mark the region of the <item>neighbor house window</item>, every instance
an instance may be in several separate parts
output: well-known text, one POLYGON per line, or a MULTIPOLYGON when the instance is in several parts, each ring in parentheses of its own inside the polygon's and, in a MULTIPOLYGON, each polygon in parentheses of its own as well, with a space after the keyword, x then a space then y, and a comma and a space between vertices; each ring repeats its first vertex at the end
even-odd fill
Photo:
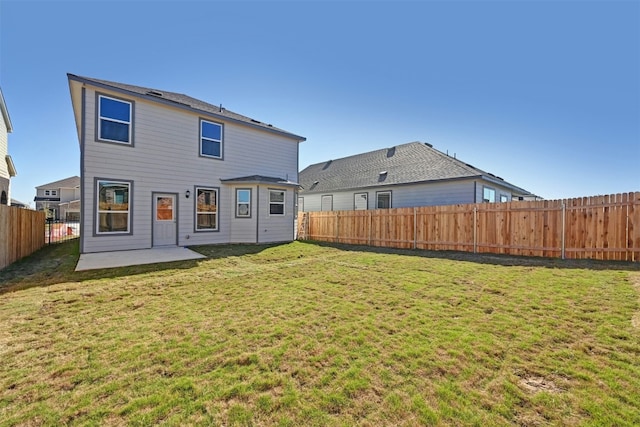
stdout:
POLYGON ((222 148, 223 126, 220 124, 202 120, 200 122, 200 155, 202 156, 216 158, 222 158, 222 148))
POLYGON ((218 190, 213 188, 196 188, 196 231, 214 231, 218 230, 218 190))
POLYGON ((323 195, 321 198, 321 211, 332 211, 333 209, 333 196, 331 195, 323 195))
POLYGON ((377 209, 390 209, 391 207, 391 192, 389 191, 385 191, 383 192, 377 192, 376 195, 376 205, 377 209))
POLYGON ((133 103, 102 95, 98 95, 98 140, 127 144, 132 144, 132 109, 133 103))
POLYGON ((236 189, 236 217, 245 218, 251 217, 251 189, 236 189))
POLYGON ((130 233, 130 220, 131 208, 130 201, 131 183, 129 182, 98 180, 96 189, 97 193, 97 217, 96 234, 119 233, 130 233))
POLYGON ((358 193, 354 194, 354 204, 355 210, 367 210, 368 208, 368 194, 366 193, 358 193))
POLYGON ((501 194, 500 197, 500 202, 508 202, 509 200, 508 196, 503 194, 501 194))
POLYGON ((298 197, 298 211, 304 212, 304 197, 298 197))
POLYGON ((269 190, 269 211, 270 215, 285 215, 285 191, 281 190, 269 190))
POLYGON ((489 202, 491 203, 495 202, 496 198, 495 189, 488 187, 483 187, 483 202, 489 202))

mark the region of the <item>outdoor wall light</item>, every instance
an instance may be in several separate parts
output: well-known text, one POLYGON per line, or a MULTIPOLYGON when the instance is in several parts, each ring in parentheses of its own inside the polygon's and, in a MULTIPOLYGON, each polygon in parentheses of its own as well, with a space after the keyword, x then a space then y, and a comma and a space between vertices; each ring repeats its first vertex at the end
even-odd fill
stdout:
POLYGON ((185 195, 186 198, 188 199, 190 196, 190 190, 186 190, 185 195))

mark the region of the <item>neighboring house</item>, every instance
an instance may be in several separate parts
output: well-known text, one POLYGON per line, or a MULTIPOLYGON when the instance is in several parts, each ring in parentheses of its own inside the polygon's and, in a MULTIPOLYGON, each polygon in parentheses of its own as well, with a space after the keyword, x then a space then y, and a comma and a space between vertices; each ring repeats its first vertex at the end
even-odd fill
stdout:
POLYGON ((26 203, 24 203, 15 199, 11 199, 11 203, 10 201, 11 206, 17 207, 19 208, 30 209, 29 205, 26 203))
POLYGON ((34 200, 36 203, 36 210, 40 210, 47 211, 47 217, 57 220, 75 221, 79 221, 80 217, 80 198, 81 194, 80 185, 80 177, 74 176, 46 184, 36 187, 36 196, 34 200))
POLYGON ((273 126, 181 94, 67 74, 80 145, 81 161, 81 232, 80 249, 82 253, 149 248, 162 246, 292 241, 294 237, 295 204, 298 190, 298 145, 304 138, 273 126))
POLYGON ((393 147, 311 165, 299 173, 301 188, 299 195, 298 210, 305 211, 358 210, 490 202, 502 202, 514 200, 535 199, 535 195, 500 178, 434 149, 429 143, 413 142, 393 147))
POLYGON ((10 188, 10 182, 11 178, 17 175, 16 169, 11 157, 8 153, 8 133, 12 133, 13 129, 6 105, 1 88, 0 90, 0 204, 9 205, 11 204, 10 188))

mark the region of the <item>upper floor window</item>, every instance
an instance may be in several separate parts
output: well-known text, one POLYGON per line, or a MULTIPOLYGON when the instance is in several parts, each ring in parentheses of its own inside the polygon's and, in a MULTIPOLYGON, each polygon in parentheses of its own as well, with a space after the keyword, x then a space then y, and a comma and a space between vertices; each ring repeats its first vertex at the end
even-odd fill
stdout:
POLYGON ((285 192, 281 190, 269 190, 269 211, 270 215, 285 215, 285 192))
POLYGON ((57 196, 57 190, 45 190, 45 196, 57 196))
POLYGON ((496 194, 495 189, 488 187, 483 187, 483 202, 487 202, 494 203, 496 200, 496 194))
POLYGON ((391 192, 389 191, 385 191, 383 192, 377 192, 376 195, 376 205, 377 209, 390 209, 391 207, 391 192))
POLYGON ((98 140, 127 144, 132 144, 132 103, 102 95, 98 95, 98 140))
POLYGON ((222 124, 215 123, 201 120, 200 125, 200 155, 203 156, 222 159, 223 129, 222 124))

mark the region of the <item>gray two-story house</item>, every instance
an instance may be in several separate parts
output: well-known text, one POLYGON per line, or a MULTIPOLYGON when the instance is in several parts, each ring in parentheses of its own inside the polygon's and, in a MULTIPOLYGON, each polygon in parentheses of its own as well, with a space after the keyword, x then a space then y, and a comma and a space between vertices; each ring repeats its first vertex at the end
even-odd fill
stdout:
POLYGON ((72 176, 67 178, 41 185, 36 188, 36 195, 34 199, 37 210, 41 210, 46 212, 48 218, 56 220, 75 221, 79 221, 80 217, 80 177, 76 176, 72 176))
POLYGON ((294 240, 295 203, 298 187, 298 146, 305 138, 268 124, 183 94, 67 74, 81 152, 81 232, 80 249, 82 253, 151 248, 161 246, 183 246, 207 244, 279 242, 294 240))

